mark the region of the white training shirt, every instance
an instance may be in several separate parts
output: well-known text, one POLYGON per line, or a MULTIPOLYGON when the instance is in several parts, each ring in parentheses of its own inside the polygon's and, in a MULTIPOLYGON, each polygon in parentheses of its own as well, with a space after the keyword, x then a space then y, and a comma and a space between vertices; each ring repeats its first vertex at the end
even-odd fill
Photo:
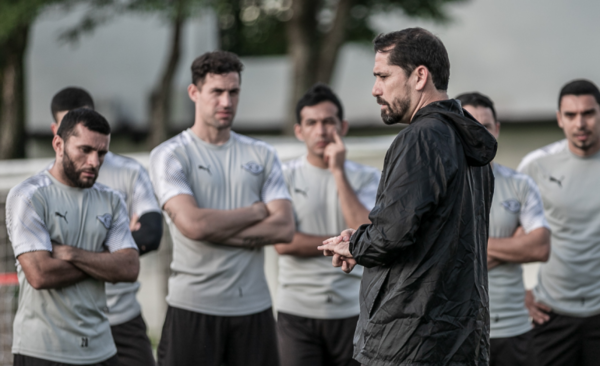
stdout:
MULTIPOLYGON (((279 199, 290 199, 281 170, 281 165, 274 148, 263 142, 231 132, 231 138, 223 145, 214 145, 201 140, 189 129, 156 147, 151 153, 150 176, 161 207, 171 198, 183 194, 193 196, 200 208, 230 210, 249 206, 258 201, 269 202, 279 199)), ((167 302, 171 306, 204 314, 222 316, 237 316, 253 314, 266 310, 271 306, 271 300, 264 272, 264 252, 262 248, 252 249, 227 246, 206 241, 198 241, 186 238, 166 215, 173 243, 173 260, 171 264, 172 274, 169 280, 167 302)))
POLYGON ((36 290, 29 284, 19 263, 19 255, 34 251, 52 251, 51 241, 93 252, 101 252, 107 249, 112 252, 128 248, 137 249, 129 229, 129 221, 124 203, 119 194, 106 186, 96 183, 92 188, 84 189, 67 186, 59 182, 46 170, 22 182, 9 191, 6 204, 7 231, 16 257, 20 289, 18 309, 14 321, 13 353, 39 358, 60 363, 79 364, 92 364, 101 362, 117 354, 106 315, 107 307, 104 282, 89 278, 69 286, 54 289, 36 290))
MULTIPOLYGON (((526 233, 542 227, 548 228, 548 224, 544 217, 542 201, 539 191, 534 181, 529 177, 494 162, 493 171, 495 178, 495 184, 489 222, 489 237, 494 238, 506 238, 511 237, 520 225, 526 233)), ((521 263, 503 263, 488 271, 489 287, 490 321, 490 338, 500 338, 517 336, 531 330, 531 325, 528 312, 525 306, 525 292, 521 263)))
POLYGON ((588 317, 600 314, 600 195, 598 191, 600 184, 600 152, 586 158, 577 156, 569 150, 567 140, 562 140, 528 154, 521 163, 518 170, 532 177, 539 187, 542 197, 545 215, 551 228, 551 253, 548 261, 541 264, 538 276, 538 283, 533 291, 536 300, 546 304, 559 314, 576 317, 588 317))
MULTIPOLYGON (((278 311, 308 318, 324 319, 345 318, 359 315, 359 292, 363 269, 358 265, 349 275, 331 265, 331 257, 320 256, 307 258, 288 255, 281 255, 279 259, 279 286, 277 294, 277 307, 278 311)), ((341 209, 337 187, 331 171, 312 166, 304 156, 284 164, 283 173, 292 198, 297 231, 308 235, 331 236, 339 235, 342 231, 348 228, 341 209)), ((381 173, 377 169, 346 160, 344 167, 347 179, 365 208, 371 210, 374 206, 381 173)))

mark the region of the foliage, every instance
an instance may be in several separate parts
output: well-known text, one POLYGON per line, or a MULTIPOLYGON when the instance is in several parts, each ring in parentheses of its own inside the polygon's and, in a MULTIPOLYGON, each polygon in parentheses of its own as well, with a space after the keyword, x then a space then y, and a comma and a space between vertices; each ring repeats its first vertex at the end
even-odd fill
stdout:
MULTIPOLYGON (((242 56, 267 55, 278 55, 285 54, 288 49, 285 24, 293 16, 292 9, 292 1, 305 1, 303 0, 220 0, 215 2, 214 8, 218 16, 221 44, 221 48, 234 52, 242 56)), ((370 42, 376 34, 369 21, 371 15, 402 10, 407 16, 436 20, 442 22, 449 21, 445 7, 446 3, 458 3, 466 0, 353 0, 350 16, 346 25, 345 41, 364 42, 370 42)), ((330 30, 336 14, 337 0, 322 0, 319 7, 315 37, 315 42, 330 30)))

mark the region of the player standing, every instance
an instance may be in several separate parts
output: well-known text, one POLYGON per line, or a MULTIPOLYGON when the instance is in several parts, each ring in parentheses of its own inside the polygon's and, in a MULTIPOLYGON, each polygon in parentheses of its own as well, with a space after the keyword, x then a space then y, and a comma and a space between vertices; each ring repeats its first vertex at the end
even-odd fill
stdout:
POLYGON ((331 266, 331 262, 317 248, 323 241, 349 227, 356 229, 362 224, 369 222, 368 215, 374 204, 380 175, 377 169, 346 160, 346 149, 341 138, 348 132, 348 123, 343 117, 343 108, 337 96, 326 85, 316 84, 298 101, 296 109, 297 121, 295 128, 296 137, 306 144, 307 154, 285 164, 283 168, 284 177, 291 195, 296 223, 296 232, 291 244, 276 245, 276 249, 281 256, 279 260, 279 284, 277 305, 278 315, 277 326, 281 364, 286 366, 319 365, 343 366, 360 365, 352 358, 353 338, 359 312, 359 292, 362 268, 358 268, 349 274, 331 266))
MULTIPOLYGON (((525 291, 521 263, 547 261, 550 251, 550 233, 544 216, 542 200, 536 183, 529 177, 493 161, 492 166, 495 179, 494 194, 490 214, 488 249, 488 272, 490 307, 490 366, 527 366, 531 345, 531 325, 525 302, 525 291)), ((493 102, 486 96, 479 93, 466 93, 456 97, 465 109, 497 139, 500 131, 500 123, 497 119, 493 102)))
POLYGON ((538 283, 527 297, 528 308, 535 324, 533 335, 533 351, 538 365, 597 365, 600 358, 600 196, 598 192, 600 177, 600 90, 588 80, 575 80, 565 85, 559 94, 557 117, 559 127, 563 129, 566 139, 554 143, 528 154, 521 163, 518 170, 531 176, 539 187, 543 201, 545 214, 551 229, 551 253, 548 262, 541 264, 538 275, 538 283))
MULTIPOLYGON (((162 235, 162 218, 147 171, 143 166, 133 159, 114 154, 109 151, 104 158, 97 181, 117 191, 124 200, 130 220, 130 228, 140 255, 158 249, 162 235)), ((106 288, 108 308, 107 316, 111 326, 111 330, 117 349, 119 364, 123 366, 150 366, 155 364, 151 343, 147 335, 146 325, 141 314, 141 307, 136 298, 140 285, 138 281, 131 283, 107 283, 106 288)), ((88 92, 80 88, 68 87, 58 92, 52 99, 51 106, 52 115, 55 121, 51 126, 52 132, 56 133, 65 114, 72 109, 81 108, 94 109, 94 101, 88 92)))
POLYGON ((129 229, 129 221, 124 203, 116 191, 95 182, 110 142, 110 127, 103 117, 90 109, 76 109, 66 115, 53 140, 56 159, 52 168, 39 173, 9 191, 6 205, 8 233, 17 259, 20 290, 19 305, 15 318, 13 343, 14 365, 41 366, 81 364, 94 365, 117 365, 116 350, 106 315, 105 282, 135 282, 139 269, 138 252, 129 229))
POLYGON ((264 272, 264 245, 292 241, 294 230, 291 202, 281 171, 281 165, 274 149, 265 143, 231 132, 231 126, 236 112, 240 89, 240 77, 243 66, 237 56, 229 52, 217 51, 199 56, 192 64, 192 83, 188 88, 189 97, 195 104, 194 126, 155 148, 151 154, 150 175, 161 206, 167 215, 173 246, 172 274, 169 280, 167 301, 169 306, 158 351, 158 365, 194 366, 246 365, 268 366, 278 364, 277 342, 269 292, 264 272))

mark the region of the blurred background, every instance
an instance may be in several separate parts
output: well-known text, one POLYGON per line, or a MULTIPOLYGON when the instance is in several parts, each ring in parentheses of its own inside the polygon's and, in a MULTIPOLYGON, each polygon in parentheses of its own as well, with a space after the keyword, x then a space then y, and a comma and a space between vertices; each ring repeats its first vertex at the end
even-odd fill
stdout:
MULTIPOLYGON (((559 89, 575 77, 600 81, 600 50, 595 46, 600 24, 595 18, 600 11, 599 1, 583 0, 218 0, 0 0, 0 273, 14 272, 14 261, 4 224, 4 200, 9 188, 45 167, 52 158, 50 100, 62 87, 77 86, 87 89, 95 99, 97 110, 108 119, 114 130, 110 150, 132 156, 147 165, 149 150, 193 123, 193 106, 187 96, 191 61, 204 52, 221 49, 238 53, 244 64, 241 98, 233 130, 272 142, 284 160, 303 154, 303 146, 292 138, 293 106, 306 89, 319 80, 331 84, 344 103, 351 130, 346 142, 352 159, 381 168, 385 151, 402 126, 384 126, 379 117, 379 108, 371 94, 373 55, 371 41, 376 34, 418 25, 431 31, 443 40, 451 59, 450 96, 477 90, 494 99, 502 127, 496 161, 514 169, 527 152, 564 137, 556 125, 555 114, 559 89)), ((153 340, 158 340, 166 307, 165 296, 171 247, 166 235, 159 252, 142 257, 140 302, 153 340)), ((0 283, 0 343, 0 358, 10 354, 11 312, 16 300, 15 288, 0 283)), ((276 255, 269 249, 266 271, 273 292, 276 284, 276 255)), ((535 282, 535 264, 525 272, 528 287, 535 282)))

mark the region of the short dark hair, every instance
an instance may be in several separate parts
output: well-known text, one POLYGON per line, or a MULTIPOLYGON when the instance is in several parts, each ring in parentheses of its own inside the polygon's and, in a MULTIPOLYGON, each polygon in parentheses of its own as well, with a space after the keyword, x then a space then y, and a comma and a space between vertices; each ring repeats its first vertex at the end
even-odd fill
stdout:
POLYGON ((204 82, 205 78, 208 73, 217 74, 226 74, 232 72, 237 72, 240 77, 240 83, 241 81, 241 73, 243 70, 243 65, 237 55, 233 53, 225 51, 214 51, 205 53, 194 60, 191 66, 192 78, 192 83, 197 86, 199 82, 204 82))
POLYGON ((86 108, 78 108, 69 111, 63 119, 58 129, 57 134, 59 136, 65 141, 72 135, 75 133, 75 127, 79 124, 83 124, 83 126, 92 131, 107 135, 111 134, 111 129, 109 124, 105 118, 96 111, 86 108))
POLYGON ((592 82, 588 80, 584 79, 578 79, 570 82, 563 86, 560 92, 558 102, 558 107, 559 111, 562 99, 566 95, 573 95, 577 96, 584 95, 592 95, 595 99, 598 104, 600 104, 600 92, 597 86, 592 82))
POLYGON ((90 94, 84 89, 76 87, 67 87, 55 94, 51 102, 51 111, 52 115, 56 120, 56 113, 63 111, 69 111, 74 109, 86 107, 90 109, 95 109, 93 100, 90 94))
POLYGON ((460 101, 463 107, 468 105, 475 107, 482 107, 489 108, 492 112, 494 119, 496 123, 498 122, 496 113, 493 101, 488 97, 478 92, 472 92, 468 93, 464 93, 454 98, 460 101))
POLYGON ((343 119, 344 113, 342 104, 336 94, 332 91, 330 87, 325 84, 321 83, 316 83, 307 91, 297 103, 296 108, 296 113, 297 123, 300 124, 301 122, 301 112, 303 108, 309 106, 313 106, 325 101, 328 101, 334 104, 337 108, 337 115, 341 122, 343 119))
POLYGON ((402 68, 408 77, 418 66, 426 66, 432 76, 432 79, 436 89, 446 91, 448 87, 450 72, 450 63, 447 51, 441 40, 430 32, 422 28, 417 27, 384 34, 380 34, 373 40, 375 52, 387 52, 387 48, 394 47, 389 51, 388 61, 390 64, 398 66, 402 68))

